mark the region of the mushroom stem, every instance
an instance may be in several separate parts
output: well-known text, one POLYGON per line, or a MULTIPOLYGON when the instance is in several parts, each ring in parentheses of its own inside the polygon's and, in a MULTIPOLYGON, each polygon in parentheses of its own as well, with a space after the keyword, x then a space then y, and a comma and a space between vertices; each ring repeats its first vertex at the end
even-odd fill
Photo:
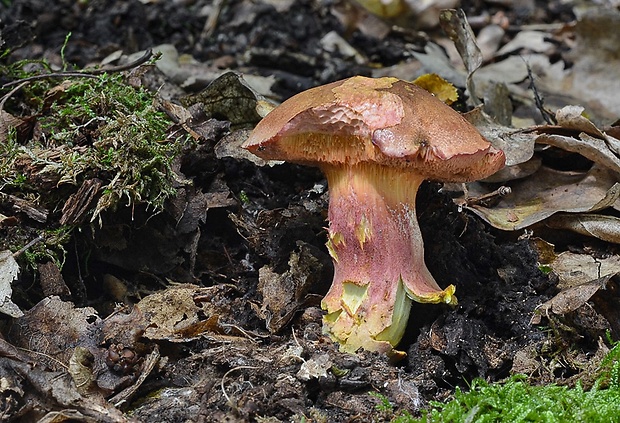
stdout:
POLYGON ((362 347, 368 350, 391 352, 401 339, 407 324, 412 299, 419 302, 456 304, 455 287, 451 285, 442 291, 425 265, 423 243, 416 216, 415 207, 416 192, 424 177, 412 172, 404 172, 400 169, 367 162, 353 164, 320 166, 327 176, 330 194, 329 211, 329 237, 327 246, 335 266, 334 280, 330 290, 323 300, 322 307, 328 312, 324 318, 324 332, 339 343, 343 351, 353 352, 362 347))

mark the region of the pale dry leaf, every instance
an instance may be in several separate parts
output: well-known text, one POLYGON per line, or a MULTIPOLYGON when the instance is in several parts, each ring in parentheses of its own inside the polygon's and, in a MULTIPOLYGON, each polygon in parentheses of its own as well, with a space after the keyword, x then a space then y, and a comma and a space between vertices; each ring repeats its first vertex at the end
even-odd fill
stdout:
POLYGON ((512 120, 513 106, 508 87, 505 83, 492 83, 484 92, 484 111, 488 114, 498 123, 505 126, 512 126, 512 120))
POLYGON ((173 337, 176 332, 198 322, 199 318, 198 314, 200 310, 194 301, 194 295, 200 288, 193 285, 176 285, 150 295, 144 298, 136 305, 143 315, 148 317, 149 325, 145 330, 144 337, 151 339, 167 339, 173 337))
POLYGON ((505 30, 500 25, 493 24, 483 27, 479 32, 477 38, 477 42, 484 60, 488 60, 495 56, 501 42, 501 41, 505 34, 505 30))
POLYGON ((567 129, 571 129, 587 133, 588 134, 603 139, 605 138, 604 133, 597 128, 589 119, 584 116, 585 108, 581 106, 573 105, 568 105, 557 110, 555 114, 557 125, 567 129))
POLYGON ((538 306, 530 323, 539 324, 541 320, 541 315, 548 316, 550 312, 556 315, 562 315, 576 310, 581 307, 595 295, 599 290, 604 289, 607 283, 612 276, 611 274, 600 278, 586 282, 564 289, 550 300, 538 306))
MULTIPOLYGON (((411 52, 414 57, 422 66, 418 69, 419 75, 426 73, 433 73, 437 74, 443 78, 457 86, 462 87, 466 85, 466 76, 461 70, 455 69, 445 51, 441 46, 432 42, 428 42, 424 48, 424 52, 411 52)), ((381 76, 381 72, 377 72, 372 74, 375 76, 381 76)))
POLYGON ((440 15, 443 9, 452 9, 459 7, 460 1, 458 0, 404 0, 408 8, 408 13, 406 16, 406 22, 410 22, 413 21, 414 26, 419 29, 427 29, 436 28, 438 24, 440 15))
POLYGON ((609 147, 603 139, 593 137, 583 132, 579 134, 579 138, 568 136, 553 134, 541 134, 536 139, 536 143, 550 145, 568 151, 580 154, 588 159, 605 167, 620 175, 620 159, 609 147))
MULTIPOLYGON (((620 186, 617 182, 617 174, 603 167, 594 165, 588 172, 568 172, 551 169, 543 166, 532 176, 523 180, 516 181, 511 185, 512 193, 501 198, 493 207, 486 207, 480 204, 465 206, 494 227, 504 230, 519 230, 541 221, 558 212, 590 212, 609 207, 620 197, 620 186)), ((475 198, 489 193, 488 187, 480 183, 468 184, 469 196, 475 198)), ((459 199, 461 203, 466 202, 466 199, 459 199)))
POLYGON ((482 135, 495 147, 504 151, 506 158, 506 166, 512 166, 517 164, 524 163, 531 159, 533 155, 535 142, 537 135, 499 124, 483 111, 482 107, 478 107, 463 115, 465 119, 475 126, 482 135))
POLYGON ((559 254, 555 260, 549 264, 552 270, 559 278, 559 288, 564 290, 573 287, 577 286, 608 276, 613 276, 620 273, 620 256, 614 255, 604 258, 596 258, 586 254, 579 254, 567 251, 559 254))
MULTIPOLYGON (((618 45, 620 45, 620 33, 617 29, 620 25, 620 11, 614 8, 593 7, 579 17, 573 29, 575 34, 572 49, 566 53, 567 60, 572 61, 572 67, 568 67, 557 73, 536 72, 538 89, 550 95, 554 94, 569 96, 574 99, 579 99, 579 104, 584 105, 590 114, 601 120, 616 120, 620 114, 620 55, 618 55, 618 45)), ((563 60, 556 63, 563 64, 563 60)))
POLYGON ((297 374, 297 378, 303 381, 308 381, 312 379, 316 379, 327 376, 327 370, 332 367, 332 363, 329 355, 324 353, 322 354, 318 354, 303 362, 300 369, 297 374))
POLYGON ((620 244, 620 218, 614 216, 610 216, 597 214, 562 214, 550 217, 546 223, 548 226, 558 229, 566 229, 580 234, 597 238, 607 242, 616 243, 620 244))
POLYGON ((523 30, 518 32, 516 36, 501 48, 498 50, 497 55, 502 55, 514 52, 518 50, 524 49, 535 52, 547 54, 551 52, 555 49, 555 44, 547 40, 552 38, 551 34, 541 31, 523 30))
MULTIPOLYGON (((601 130, 592 122, 588 118, 584 116, 585 109, 581 106, 568 105, 556 111, 556 115, 557 125, 562 128, 582 132, 592 137, 599 139, 604 140, 607 148, 605 148, 599 141, 592 147, 600 149, 603 155, 608 156, 612 159, 614 155, 620 155, 620 140, 608 134, 601 130)), ((539 130, 552 134, 556 126, 542 126, 539 130)))
POLYGON ((238 129, 226 135, 215 145, 214 150, 215 154, 218 159, 225 157, 231 157, 237 159, 244 159, 250 161, 258 166, 263 166, 267 165, 272 166, 278 165, 284 163, 284 161, 270 160, 265 160, 253 154, 241 147, 247 139, 252 131, 248 129, 238 129))
POLYGON ((321 38, 319 42, 325 51, 333 54, 336 53, 347 59, 353 59, 357 64, 361 65, 367 62, 363 55, 346 41, 346 40, 335 31, 330 31, 321 38))
POLYGON ((476 92, 473 75, 481 65, 483 60, 481 51, 476 42, 475 36, 462 9, 445 9, 440 12, 440 24, 443 30, 454 43, 465 65, 467 71, 466 86, 469 92, 470 98, 475 105, 481 104, 476 92))
POLYGON ((12 289, 11 284, 16 279, 19 272, 19 266, 10 250, 0 251, 0 313, 2 313, 12 317, 19 317, 23 316, 23 312, 19 308, 12 300, 12 289))

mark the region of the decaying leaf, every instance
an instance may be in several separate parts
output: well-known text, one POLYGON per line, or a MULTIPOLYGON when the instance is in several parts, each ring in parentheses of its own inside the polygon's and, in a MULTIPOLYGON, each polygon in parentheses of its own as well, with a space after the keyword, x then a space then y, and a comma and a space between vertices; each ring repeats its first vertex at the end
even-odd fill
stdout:
POLYGON ((411 82, 430 92, 445 103, 449 105, 458 100, 458 92, 454 85, 444 79, 436 74, 423 74, 411 82))
POLYGON ((567 229, 580 234, 593 237, 609 242, 620 244, 620 218, 606 215, 584 213, 575 215, 567 214, 560 214, 553 216, 547 220, 546 224, 552 228, 561 229, 567 229))
POLYGON ((213 335, 221 335, 225 332, 219 320, 220 315, 230 316, 230 299, 224 299, 233 290, 231 286, 225 285, 217 285, 212 287, 204 288, 188 284, 172 285, 165 290, 150 295, 142 299, 136 306, 145 317, 148 326, 143 334, 145 338, 157 340, 166 340, 170 342, 183 342, 201 337, 205 333, 213 335))
POLYGON ((94 353, 98 348, 99 338, 92 328, 101 321, 95 309, 88 307, 76 308, 73 303, 63 301, 54 296, 42 300, 20 318, 16 319, 9 333, 8 339, 15 345, 42 354, 42 359, 49 368, 56 370, 64 369, 73 354, 73 349, 77 347, 87 347, 94 353))
POLYGON ((182 102, 187 107, 193 104, 202 103, 205 113, 211 117, 224 117, 234 126, 241 127, 247 125, 252 125, 256 123, 270 111, 274 108, 274 104, 263 96, 259 94, 244 80, 242 76, 235 72, 227 72, 213 81, 202 91, 194 96, 186 97, 182 102))
MULTIPOLYGON (((590 212, 600 210, 611 206, 620 196, 620 186, 617 182, 617 177, 615 173, 601 166, 594 166, 587 172, 567 172, 551 169, 543 166, 532 176, 523 180, 516 181, 511 185, 512 193, 500 198, 496 205, 492 207, 486 207, 480 204, 465 206, 496 228, 507 230, 518 230, 539 222, 560 211, 569 212, 590 212)), ((478 197, 488 193, 488 189, 481 183, 473 183, 468 185, 470 197, 478 197)))
POLYGON ((605 258, 595 258, 587 254, 578 254, 566 251, 562 253, 549 265, 555 274, 558 275, 560 281, 558 285, 561 289, 577 286, 608 276, 613 276, 620 273, 620 256, 615 255, 605 258))
POLYGON ((506 166, 510 167, 519 164, 524 163, 531 159, 533 155, 535 142, 537 135, 525 132, 522 130, 501 125, 484 112, 483 107, 478 107, 462 115, 471 123, 492 143, 494 147, 501 149, 504 153, 506 157, 506 166))
POLYGON ((476 42, 475 36, 462 9, 443 9, 440 14, 440 24, 442 28, 454 43, 464 63, 467 70, 467 76, 466 85, 471 99, 476 106, 481 103, 477 97, 473 77, 474 72, 479 68, 482 63, 482 54, 476 42))
POLYGON ((194 301, 194 295, 200 288, 193 285, 179 285, 170 287, 163 291, 157 292, 142 299, 136 306, 147 319, 150 324, 145 331, 144 336, 150 339, 167 339, 173 337, 176 332, 196 323, 200 320, 198 315, 199 309, 194 301))
POLYGON ((12 289, 11 284, 16 279, 19 272, 19 266, 10 250, 0 251, 0 313, 8 315, 12 317, 19 317, 23 316, 23 312, 19 308, 11 299, 12 295, 12 289))
POLYGON ((283 274, 276 273, 268 266, 262 267, 259 271, 259 282, 258 289, 264 299, 258 313, 265 321, 270 332, 277 333, 292 319, 294 315, 305 303, 307 294, 311 286, 318 282, 321 272, 322 264, 312 253, 310 247, 303 243, 299 243, 299 252, 291 252, 289 260, 289 269, 283 274))
POLYGON ((620 273, 620 256, 616 255, 605 258, 596 258, 587 254, 579 254, 567 251, 560 254, 552 261, 548 265, 559 278, 559 287, 561 291, 555 297, 539 306, 532 320, 533 324, 539 324, 542 316, 547 316, 551 313, 559 316, 575 311, 592 299, 596 300, 595 304, 614 329, 618 318, 618 311, 610 312, 608 308, 609 303, 617 300, 601 294, 602 290, 606 290, 611 283, 613 277, 620 273))
POLYGON ((612 275, 608 275, 603 277, 568 288, 562 291, 550 300, 537 307, 536 311, 530 323, 539 324, 542 316, 549 316, 550 312, 556 315, 563 315, 576 310, 582 306, 594 296, 599 290, 604 289, 608 281, 611 279, 612 275))

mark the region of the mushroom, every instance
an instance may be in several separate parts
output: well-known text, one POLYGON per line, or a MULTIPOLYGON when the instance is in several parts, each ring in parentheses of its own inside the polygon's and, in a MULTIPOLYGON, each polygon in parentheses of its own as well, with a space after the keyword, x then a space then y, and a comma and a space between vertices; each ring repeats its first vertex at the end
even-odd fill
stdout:
POLYGON ((327 248, 334 262, 334 277, 331 288, 322 301, 324 311, 323 331, 340 344, 341 351, 353 352, 361 348, 400 355, 394 348, 402 338, 410 314, 411 302, 456 304, 455 285, 441 289, 424 264, 423 243, 415 212, 416 191, 425 179, 449 182, 465 182, 487 177, 503 167, 505 160, 503 152, 493 147, 457 112, 418 86, 392 77, 374 78, 357 76, 311 89, 294 96, 282 103, 258 123, 243 147, 263 159, 280 160, 319 167, 327 177, 329 191, 328 230, 327 248))

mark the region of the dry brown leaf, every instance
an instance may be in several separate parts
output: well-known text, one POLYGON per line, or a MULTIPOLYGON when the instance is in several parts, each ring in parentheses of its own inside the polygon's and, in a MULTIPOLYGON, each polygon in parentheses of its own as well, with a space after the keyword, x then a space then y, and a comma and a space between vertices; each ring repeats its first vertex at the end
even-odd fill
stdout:
POLYGON ((608 281, 611 279, 612 275, 608 275, 598 279, 586 282, 563 290, 550 300, 537 307, 535 314, 530 322, 536 324, 540 324, 542 315, 548 316, 550 312, 556 315, 562 315, 576 310, 592 298, 599 290, 604 289, 608 281))
POLYGON ((482 54, 476 42, 475 36, 462 9, 445 9, 440 12, 440 24, 443 30, 454 43, 463 61, 467 70, 466 87, 469 92, 470 98, 475 106, 481 103, 477 97, 473 77, 474 72, 479 68, 482 63, 482 54))
POLYGON ((101 322, 95 309, 90 307, 76 308, 73 303, 63 301, 54 296, 42 300, 36 305, 25 313, 23 317, 16 319, 9 333, 9 340, 16 346, 40 353, 42 359, 49 368, 56 370, 63 370, 68 363, 74 348, 79 346, 88 348, 95 354, 99 344, 98 334, 93 331, 93 327, 101 322))
POLYGON ((550 227, 558 229, 566 229, 580 234, 597 238, 607 242, 616 243, 620 244, 620 218, 612 216, 593 214, 578 214, 574 215, 568 214, 554 215, 545 223, 550 227))
POLYGON ((540 144, 547 144, 568 151, 580 154, 592 161, 608 168, 616 173, 620 174, 620 159, 608 146, 604 140, 593 137, 583 132, 576 138, 567 136, 552 134, 542 134, 536 138, 536 142, 540 144))
POLYGON ((566 289, 584 284, 608 276, 613 276, 620 273, 620 256, 615 255, 605 258, 595 258, 587 254, 579 254, 571 252, 563 252, 549 265, 553 271, 559 278, 559 282, 558 286, 562 289, 566 289))
POLYGON ((618 155, 620 148, 620 140, 603 132, 587 118, 583 114, 585 109, 580 106, 566 106, 556 111, 557 126, 543 126, 535 129, 542 134, 536 139, 536 143, 552 145, 568 151, 577 153, 593 161, 620 173, 620 159, 618 155), (575 132, 574 136, 566 135, 566 129, 575 132))
POLYGON ((535 142, 537 135, 525 132, 521 130, 498 124, 487 114, 482 110, 482 106, 462 115, 471 123, 497 148, 501 149, 506 156, 506 165, 511 166, 526 162, 533 156, 535 142))
MULTIPOLYGON (((512 193, 500 198, 497 204, 492 207, 486 207, 480 204, 465 207, 471 210, 494 227, 505 230, 518 230, 539 222, 560 211, 571 212, 590 212, 610 207, 620 196, 620 186, 617 182, 617 174, 601 166, 594 166, 587 172, 565 172, 542 167, 532 176, 523 180, 516 181, 511 185, 512 193)), ((489 192, 488 188, 480 183, 473 183, 468 185, 470 197, 479 197, 489 192)), ((467 202, 463 198, 460 202, 467 202)))

